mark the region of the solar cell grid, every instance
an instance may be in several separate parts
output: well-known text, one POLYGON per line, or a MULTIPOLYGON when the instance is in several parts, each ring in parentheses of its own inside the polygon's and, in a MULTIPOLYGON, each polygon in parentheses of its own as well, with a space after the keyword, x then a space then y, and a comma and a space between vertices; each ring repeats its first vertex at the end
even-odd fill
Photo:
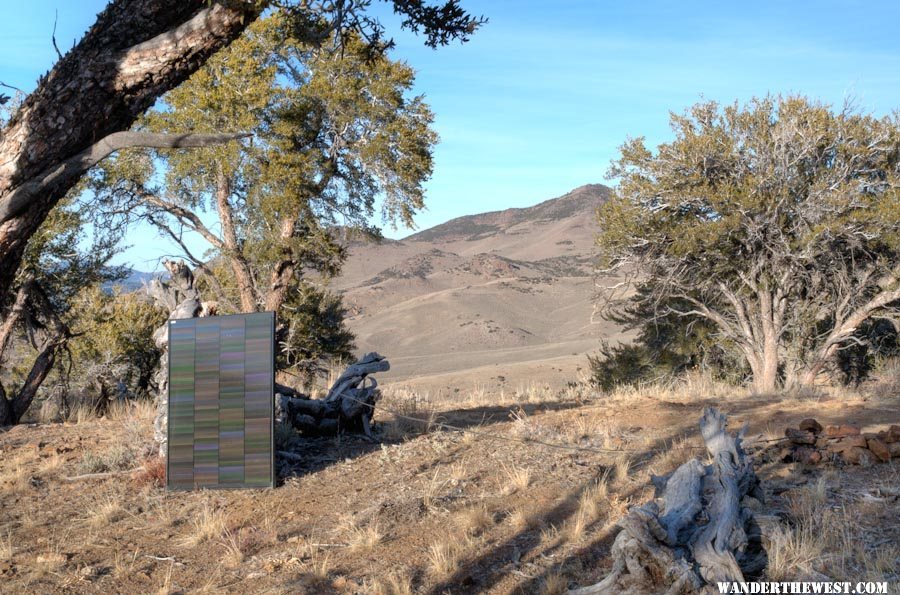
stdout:
POLYGON ((274 313, 256 313, 169 321, 169 426, 167 486, 171 489, 272 487, 274 483, 273 461, 274 313))

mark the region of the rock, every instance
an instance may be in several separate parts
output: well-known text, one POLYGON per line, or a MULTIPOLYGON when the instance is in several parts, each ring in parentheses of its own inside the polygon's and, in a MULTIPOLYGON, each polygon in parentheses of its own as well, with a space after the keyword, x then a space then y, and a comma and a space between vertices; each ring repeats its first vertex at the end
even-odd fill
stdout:
POLYGON ((794 459, 802 464, 811 465, 817 464, 822 461, 822 456, 820 452, 810 447, 799 447, 794 453, 794 459))
POLYGON ((811 418, 806 418, 800 422, 799 427, 800 430, 811 432, 814 434, 818 434, 824 429, 815 419, 811 418))
POLYGON ((889 429, 885 434, 883 441, 888 444, 900 442, 900 425, 891 425, 889 429))
POLYGON ((827 448, 831 441, 827 437, 821 436, 816 439, 815 446, 820 449, 827 448))
POLYGON ((866 448, 868 447, 867 440, 864 436, 860 435, 853 435, 840 439, 839 444, 843 447, 853 447, 866 448))
POLYGON ((829 426, 825 428, 825 436, 837 438, 860 434, 860 428, 850 425, 842 425, 840 426, 829 426))
POLYGON ((872 438, 867 441, 868 449, 879 459, 883 462, 887 462, 891 458, 891 454, 886 444, 877 438, 872 438))
POLYGON ((794 462, 794 450, 788 447, 783 447, 778 451, 777 458, 779 462, 785 463, 794 462))
POLYGON ((810 445, 814 444, 816 439, 814 433, 807 431, 799 430, 791 428, 785 428, 785 435, 793 444, 804 445, 810 445))
POLYGON ((844 461, 850 464, 856 464, 865 467, 869 466, 872 464, 874 456, 872 452, 867 449, 856 447, 848 447, 843 449, 840 454, 844 461))
POLYGON ((96 572, 95 568, 91 566, 85 566, 79 570, 77 574, 81 577, 89 580, 95 576, 96 572))
POLYGON ((892 458, 893 457, 900 457, 900 442, 895 442, 887 445, 892 458))

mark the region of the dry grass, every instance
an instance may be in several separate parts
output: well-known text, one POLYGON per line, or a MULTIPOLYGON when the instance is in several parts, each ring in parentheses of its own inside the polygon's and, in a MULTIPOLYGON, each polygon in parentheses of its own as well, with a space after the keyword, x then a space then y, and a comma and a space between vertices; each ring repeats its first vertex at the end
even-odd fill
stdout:
POLYGON ((411 581, 406 573, 393 572, 387 576, 376 580, 372 586, 371 592, 375 595, 412 595, 413 591, 411 581))
POLYGON ((613 469, 613 483, 620 486, 628 482, 631 464, 631 459, 628 453, 623 452, 616 456, 613 469))
POLYGON ((0 538, 0 560, 11 560, 16 552, 12 539, 12 530, 7 529, 6 537, 0 538))
POLYGON ((606 474, 582 491, 578 501, 578 506, 575 512, 568 520, 564 526, 564 534, 569 542, 578 542, 583 538, 587 529, 602 517, 604 512, 609 509, 610 500, 609 493, 609 488, 606 474))
POLYGON ((139 548, 129 555, 121 552, 117 549, 114 554, 113 576, 117 578, 121 578, 129 576, 133 574, 137 566, 138 557, 140 553, 139 548))
POLYGON ((137 463, 137 456, 130 446, 126 444, 115 444, 106 451, 99 453, 92 451, 85 452, 81 461, 77 464, 76 469, 77 474, 85 474, 128 470, 136 467, 137 463))
POLYGON ((26 462, 20 458, 12 463, 9 468, 0 475, 0 493, 8 496, 28 491, 31 487, 30 482, 30 476, 26 462))
POLYGON ((687 436, 671 440, 670 445, 654 456, 651 465, 656 474, 663 474, 673 471, 681 465, 703 451, 695 447, 696 445, 693 439, 687 436))
POLYGON ((170 563, 167 567, 166 573, 163 578, 161 583, 157 589, 156 594, 159 595, 169 595, 173 593, 172 582, 172 572, 174 568, 174 562, 170 562, 170 563))
POLYGON ((799 577, 819 577, 823 574, 831 580, 872 581, 896 580, 898 573, 897 561, 900 556, 900 549, 894 544, 871 545, 871 527, 867 528, 864 519, 877 518, 877 512, 890 515, 885 503, 852 502, 838 505, 831 499, 828 488, 828 476, 822 476, 815 485, 800 488, 790 500, 790 522, 776 527, 769 537, 767 577, 771 580, 795 580, 799 577))
POLYGON ((441 469, 436 469, 432 477, 424 482, 422 499, 422 503, 425 508, 429 510, 433 509, 437 504, 439 495, 441 491, 447 484, 447 480, 440 480, 438 477, 441 469))
POLYGON ((346 534, 346 540, 351 551, 369 551, 379 544, 384 537, 377 522, 373 522, 365 526, 360 526, 355 521, 347 519, 343 524, 343 528, 342 533, 346 534))
POLYGON ((568 581, 560 572, 554 572, 550 574, 542 581, 540 589, 540 595, 562 595, 568 592, 568 581))
POLYGON ((127 512, 121 503, 120 498, 111 496, 105 498, 100 500, 89 507, 87 521, 90 526, 98 528, 107 526, 121 520, 127 516, 127 512))
POLYGON ((308 570, 310 575, 321 580, 325 580, 329 578, 329 574, 331 569, 331 556, 330 552, 323 552, 320 550, 315 550, 312 554, 308 563, 308 570))
POLYGON ((494 517, 483 503, 468 507, 454 517, 454 525, 467 535, 474 536, 478 536, 494 524, 494 517))
POLYGON ((210 506, 209 502, 204 502, 202 509, 195 517, 190 524, 190 532, 182 537, 179 543, 184 547, 193 547, 207 541, 218 540, 225 534, 227 522, 227 517, 224 511, 215 509, 210 506))
POLYGON ((504 465, 504 470, 506 478, 502 491, 502 495, 509 495, 526 490, 531 485, 531 472, 528 468, 522 467, 508 467, 504 465))
POLYGON ((461 550, 461 544, 451 535, 445 535, 441 540, 433 542, 428 548, 427 557, 429 569, 434 576, 438 578, 442 578, 450 575, 458 569, 461 550))
POLYGON ((387 440, 397 441, 431 432, 435 427, 437 420, 437 411, 434 403, 429 399, 427 394, 421 394, 404 389, 385 389, 379 405, 380 410, 387 413, 390 419, 384 423, 384 435, 387 440))
POLYGON ((224 554, 221 560, 223 565, 227 568, 233 569, 238 567, 244 561, 245 553, 241 542, 240 535, 226 529, 219 544, 224 550, 224 554))
POLYGON ((512 527, 518 531, 531 530, 539 528, 543 525, 543 519, 538 515, 532 513, 524 507, 519 507, 510 511, 507 517, 512 527))
POLYGON ((55 475, 66 462, 64 458, 57 454, 54 454, 41 460, 38 466, 38 472, 43 475, 55 475))

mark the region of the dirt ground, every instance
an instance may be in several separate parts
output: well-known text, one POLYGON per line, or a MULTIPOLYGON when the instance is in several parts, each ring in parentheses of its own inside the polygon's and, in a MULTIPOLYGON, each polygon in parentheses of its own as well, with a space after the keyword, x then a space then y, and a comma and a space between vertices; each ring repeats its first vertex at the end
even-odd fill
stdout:
MULTIPOLYGON (((728 412, 732 429, 749 423, 748 441, 755 452, 807 416, 826 424, 852 423, 874 432, 900 421, 900 395, 886 390, 762 397, 711 385, 687 383, 666 389, 655 387, 600 396, 583 387, 491 393, 462 390, 433 401, 406 390, 388 393, 376 418, 382 442, 375 444, 347 436, 331 439, 278 436, 279 444, 305 457, 298 465, 279 464, 281 475, 277 489, 168 493, 154 482, 160 471, 127 472, 143 464, 133 446, 150 438, 150 407, 125 408, 107 419, 88 419, 79 423, 17 426, 0 432, 0 592, 5 593, 446 593, 554 593, 600 581, 609 567, 608 551, 616 532, 615 522, 634 504, 652 498, 649 476, 669 471, 691 456, 703 454, 696 424, 705 406, 716 405, 728 412), (113 474, 70 479, 103 467, 115 470, 113 474)), ((770 547, 770 577, 827 577, 834 580, 887 580, 894 590, 900 583, 900 459, 867 467, 767 463, 758 470, 768 497, 763 512, 778 526, 770 547)))

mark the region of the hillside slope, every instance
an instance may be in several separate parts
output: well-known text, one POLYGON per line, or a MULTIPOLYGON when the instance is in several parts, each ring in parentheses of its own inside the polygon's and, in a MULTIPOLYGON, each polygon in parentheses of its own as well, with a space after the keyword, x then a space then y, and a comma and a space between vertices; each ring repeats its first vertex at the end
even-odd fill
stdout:
POLYGON ((592 323, 594 285, 592 275, 594 238, 597 232, 596 209, 609 194, 609 189, 600 185, 588 185, 534 206, 461 217, 396 241, 350 243, 350 256, 341 277, 334 282, 334 288, 340 290, 351 313, 349 325, 356 334, 359 352, 377 351, 389 357, 393 368, 386 381, 437 380, 435 387, 452 386, 459 375, 488 384, 500 378, 544 381, 555 372, 572 379, 576 367, 584 365, 584 354, 596 349, 599 338, 617 336, 620 330, 611 325, 592 323))

